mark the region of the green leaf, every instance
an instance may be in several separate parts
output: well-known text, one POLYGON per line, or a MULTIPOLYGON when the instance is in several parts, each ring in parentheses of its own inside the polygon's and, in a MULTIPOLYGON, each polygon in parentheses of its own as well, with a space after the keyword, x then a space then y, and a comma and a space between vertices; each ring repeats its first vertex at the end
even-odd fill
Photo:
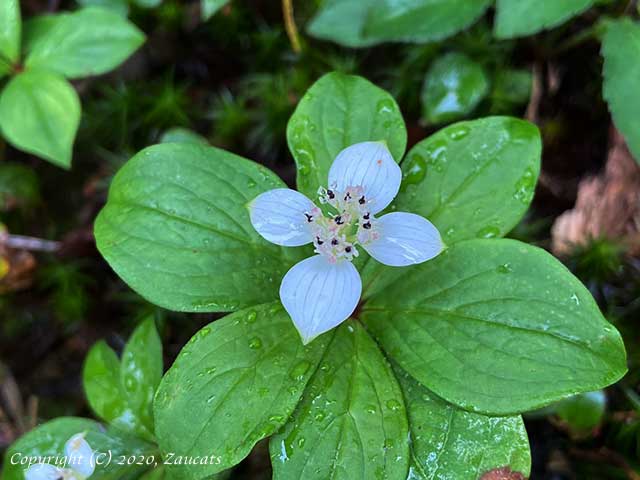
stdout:
POLYGON ((560 402, 555 406, 555 410, 559 418, 567 424, 573 432, 580 434, 587 433, 596 428, 602 422, 606 409, 606 397, 604 391, 598 390, 599 391, 588 392, 570 397, 560 402))
POLYGON ((199 331, 183 349, 172 367, 163 378, 154 406, 157 438, 163 453, 171 452, 178 456, 216 456, 210 464, 185 467, 167 465, 180 479, 200 479, 233 466, 242 460, 258 441, 274 433, 284 424, 298 402, 323 353, 325 345, 322 337, 304 347, 289 317, 279 303, 271 303, 235 313, 213 323, 199 331))
POLYGON ((21 164, 13 163, 2 163, 0 166, 0 211, 8 211, 14 208, 32 208, 40 199, 39 185, 38 178, 33 169, 21 164))
POLYGON ((147 9, 149 9, 157 7, 162 3, 162 0, 131 0, 134 4, 140 8, 147 9))
POLYGON ((501 69, 497 72, 493 82, 493 87, 490 95, 491 99, 491 112, 494 114, 500 114, 511 113, 515 108, 528 102, 531 94, 533 78, 531 71, 505 68, 507 69, 501 69))
POLYGON ((38 23, 38 29, 28 28, 25 35, 29 47, 26 62, 27 68, 41 68, 54 71, 70 78, 75 78, 106 73, 119 65, 143 44, 145 38, 143 33, 134 25, 117 13, 101 8, 89 7, 70 14, 54 15, 38 23), (38 36, 29 39, 29 34, 38 36))
POLYGON ((145 473, 141 478, 140 476, 140 480, 165 480, 167 477, 165 473, 165 469, 163 467, 159 467, 149 471, 149 472, 145 473))
POLYGON ((227 0, 201 0, 202 19, 206 20, 210 19, 213 15, 225 5, 230 2, 227 0))
POLYGON ((590 293, 568 270, 547 252, 513 240, 469 240, 453 245, 433 260, 407 269, 403 277, 364 304, 361 319, 370 327, 389 355, 405 370, 440 397, 465 409, 487 414, 504 415, 530 410, 579 392, 594 390, 614 383, 626 373, 625 350, 619 333, 604 319, 590 293))
POLYGON ((87 400, 95 414, 111 424, 128 410, 127 402, 120 384, 120 362, 115 352, 103 341, 98 341, 90 350, 85 360, 83 371, 83 382, 87 400))
POLYGON ((377 0, 326 0, 319 9, 311 20, 307 28, 309 34, 314 37, 325 40, 330 40, 342 45, 350 47, 366 47, 380 42, 375 39, 367 39, 362 36, 362 31, 368 12, 377 0))
POLYGON ((70 168, 73 143, 79 125, 81 108, 79 99, 73 87, 65 80, 56 74, 43 71, 26 71, 13 77, 0 95, 0 128, 5 138, 17 148, 39 156, 62 168, 70 168))
POLYGON ((64 456, 64 446, 68 439, 77 433, 99 431, 100 425, 96 422, 88 419, 71 417, 60 417, 37 427, 21 437, 6 451, 2 474, 2 480, 25 480, 24 471, 27 467, 19 464, 19 459, 32 455, 41 456, 64 456))
POLYGON ((30 18, 25 21, 23 27, 23 43, 22 48, 25 55, 29 53, 42 39, 48 35, 50 30, 61 21, 61 18, 66 17, 71 13, 61 13, 54 15, 41 15, 30 18))
POLYGON ((573 17, 585 11, 593 5, 595 0, 557 0, 540 2, 540 0, 497 0, 496 17, 494 28, 494 33, 497 38, 510 38, 530 35, 545 29, 556 27, 573 17))
POLYGON ((395 372, 403 391, 411 430, 411 464, 409 478, 413 480, 428 480, 432 479, 453 480, 478 480, 485 472, 508 465, 513 472, 520 472, 527 478, 530 472, 531 458, 527 435, 521 416, 491 417, 465 411, 445 402, 415 381, 406 373, 396 367, 395 372))
POLYGON ((77 0, 79 4, 83 7, 98 7, 110 10, 119 15, 125 17, 129 14, 129 5, 127 0, 77 0))
POLYGON ((387 92, 377 87, 364 78, 333 72, 322 77, 310 88, 300 101, 287 126, 287 137, 289 148, 295 160, 298 169, 297 180, 298 190, 313 199, 317 196, 318 187, 327 185, 329 168, 340 151, 353 144, 365 141, 386 141, 393 157, 399 162, 405 151, 407 138, 406 127, 397 103, 387 92))
MULTIPOLYGON (((153 393, 145 405, 136 404, 137 399, 125 390, 121 364, 115 352, 104 342, 100 341, 93 346, 86 358, 83 370, 83 383, 88 402, 96 415, 117 428, 149 440, 153 440, 153 424, 150 416, 153 399, 153 393)), ((144 383, 141 381, 140 390, 144 389, 144 383)))
POLYGON ((106 462, 109 453, 113 460, 109 465, 97 465, 91 479, 106 480, 121 480, 135 478, 140 472, 149 467, 137 465, 120 465, 115 460, 121 455, 128 457, 138 455, 147 455, 153 453, 153 446, 114 429, 104 430, 101 425, 94 421, 88 419, 72 417, 60 417, 42 425, 22 436, 7 450, 2 474, 2 480, 24 480, 25 465, 15 464, 20 458, 50 456, 61 458, 65 456, 64 445, 73 435, 85 432, 87 441, 96 455, 96 459, 101 458, 106 462))
POLYGON ((376 344, 358 322, 347 322, 335 331, 320 367, 312 378, 300 404, 282 431, 271 439, 270 447, 275 479, 370 479, 375 478, 406 479, 409 460, 408 427, 402 394, 392 371, 376 344))
POLYGON ((396 210, 417 213, 427 218, 437 226, 446 244, 468 239, 504 236, 518 223, 527 210, 532 199, 540 168, 541 140, 537 127, 528 122, 508 117, 490 117, 483 119, 458 123, 443 129, 417 144, 408 154, 402 164, 403 176, 403 186, 396 200, 396 210))
POLYGON ((640 78, 640 24, 633 22, 629 19, 624 19, 610 22, 603 40, 602 54, 604 58, 604 96, 607 101, 616 126, 624 136, 627 143, 637 162, 640 163, 640 117, 638 113, 640 109, 640 93, 638 89, 638 78, 640 78))
POLYGON ((424 82, 422 92, 422 109, 424 119, 433 124, 448 122, 459 119, 471 113, 485 97, 489 89, 489 81, 482 66, 465 55, 460 53, 450 53, 441 57, 434 62, 427 73, 424 82))
POLYGON ((21 24, 20 5, 18 0, 3 0, 0 3, 0 64, 3 60, 11 62, 15 62, 19 59, 20 51, 21 29, 21 24))
POLYGON ((152 405, 155 393, 161 381, 163 370, 162 347, 161 341, 156 329, 154 319, 151 317, 142 322, 135 330, 125 346, 122 357, 120 373, 121 384, 131 409, 151 434, 154 430, 152 405))
POLYGON ((402 41, 422 43, 437 41, 444 39, 468 27, 477 21, 494 1, 492 0, 407 0, 400 2, 393 0, 380 0, 370 10, 364 27, 363 34, 366 39, 374 39, 378 41, 402 41))
POLYGON ((280 279, 296 259, 297 249, 281 248, 269 243, 257 234, 250 222, 246 205, 262 192, 286 186, 277 176, 264 167, 220 149, 193 144, 157 144, 138 153, 116 174, 110 189, 108 201, 95 222, 95 233, 98 249, 120 277, 136 291, 153 303, 169 309, 181 311, 229 311, 277 299, 280 279))
POLYGON ((206 138, 191 130, 185 128, 179 127, 175 127, 166 131, 162 136, 159 143, 194 143, 204 145, 210 145, 206 138))

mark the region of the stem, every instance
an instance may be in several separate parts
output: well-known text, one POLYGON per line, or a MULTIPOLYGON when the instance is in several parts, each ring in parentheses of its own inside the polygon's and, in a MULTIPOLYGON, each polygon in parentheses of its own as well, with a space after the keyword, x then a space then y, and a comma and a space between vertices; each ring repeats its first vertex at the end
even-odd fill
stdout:
POLYGON ((33 237, 18 235, 8 235, 4 238, 0 237, 0 244, 13 249, 46 252, 56 252, 60 247, 60 242, 52 241, 33 237))
POLYGON ((624 14, 628 15, 632 14, 632 12, 633 8, 636 3, 636 0, 630 0, 625 9, 624 14))
POLYGON ((301 52, 301 46, 299 38, 298 30, 295 22, 293 8, 292 0, 282 0, 282 8, 286 31, 293 50, 296 54, 301 52))

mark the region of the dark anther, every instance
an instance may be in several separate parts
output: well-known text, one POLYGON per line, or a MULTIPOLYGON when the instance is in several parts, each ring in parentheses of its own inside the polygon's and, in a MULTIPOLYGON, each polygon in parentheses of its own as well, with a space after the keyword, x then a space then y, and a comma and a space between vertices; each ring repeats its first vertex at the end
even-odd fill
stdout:
POLYGON ((364 229, 370 229, 371 227, 371 223, 369 222, 367 222, 362 225, 364 229))
POLYGON ((362 205, 365 204, 366 201, 364 196, 362 196, 358 201, 360 202, 358 203, 362 205))
POLYGON ((333 240, 332 238, 331 245, 335 246, 339 244, 337 243, 339 243, 337 239, 334 238, 333 240))
POLYGON ((367 213, 363 215, 363 219, 368 220, 369 220, 370 216, 370 212, 367 212, 367 213))
POLYGON ((308 222, 312 222, 313 220, 313 216, 307 213, 305 213, 305 215, 307 219, 308 222))
POLYGON ((339 216, 334 217, 334 220, 337 225, 342 225, 344 222, 341 215, 337 215, 339 216))
POLYGON ((345 252, 350 253, 352 250, 353 249, 349 246, 348 245, 345 249, 345 252))
POLYGON ((331 190, 327 190, 327 197, 330 199, 334 199, 335 197, 335 195, 333 191, 331 190))
POLYGON ((319 238, 321 237, 316 237, 316 241, 317 245, 322 245, 324 242, 319 238))
POLYGON ((346 201, 350 200, 351 197, 349 192, 347 192, 344 198, 345 202, 346 201))

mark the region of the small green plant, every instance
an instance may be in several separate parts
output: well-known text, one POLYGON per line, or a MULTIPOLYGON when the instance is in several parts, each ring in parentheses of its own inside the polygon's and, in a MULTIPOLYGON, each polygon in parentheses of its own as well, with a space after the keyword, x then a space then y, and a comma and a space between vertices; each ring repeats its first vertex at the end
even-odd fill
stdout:
MULTIPOLYGON (((542 250, 514 240, 500 239, 518 223, 529 207, 539 171, 541 142, 536 126, 511 117, 492 117, 454 124, 421 141, 405 155, 406 131, 402 116, 392 96, 360 77, 331 73, 318 80, 302 98, 288 124, 287 139, 298 168, 297 193, 290 190, 270 170, 235 155, 197 142, 165 143, 145 149, 128 162, 114 178, 107 203, 94 225, 98 248, 121 278, 152 303, 181 312, 232 312, 200 330, 183 349, 156 391, 152 411, 121 427, 159 445, 169 473, 184 479, 203 479, 228 469, 242 460, 258 441, 269 436, 274 478, 407 478, 429 478, 442 470, 460 479, 476 479, 489 470, 503 468, 529 475, 530 453, 520 413, 544 406, 576 393, 597 390, 617 381, 626 371, 625 351, 618 332, 603 317, 587 289, 554 258, 542 250), (314 253, 351 272, 352 287, 361 280, 361 291, 334 280, 335 269, 313 270, 293 284, 286 282, 300 261, 314 253), (401 211, 433 222, 429 237, 443 242, 428 242, 387 229, 384 219, 400 215, 401 211), (387 171, 379 195, 371 195, 370 176, 349 177, 370 160, 387 171), (364 203, 335 203, 326 187, 328 177, 343 196, 363 189, 364 203), (310 202, 320 188, 326 203, 319 206, 323 219, 314 231, 304 231, 309 215, 320 214, 310 202), (264 201, 282 190, 304 202, 275 201, 265 214, 264 201), (216 462, 168 463, 168 458, 208 458, 213 454, 216 462), (331 171, 342 155, 350 159, 343 176, 331 171), (374 241, 391 239, 397 248, 376 250, 374 241), (399 254, 404 268, 382 265, 399 254), (367 231, 365 214, 378 238, 360 236, 367 231), (285 249, 264 239, 290 244, 282 238, 298 239, 285 249), (398 171, 388 162, 402 159, 398 171), (330 252, 318 242, 330 240, 330 252), (337 246, 329 238, 335 229, 337 246)), ((114 426, 131 417, 114 392, 88 393, 95 411, 114 426), (94 404, 102 399, 110 406, 108 415, 94 404)))
POLYGON ((99 8, 86 8, 75 12, 40 16, 29 20, 22 24, 18 0, 5 0, 0 8, 0 22, 3 26, 0 32, 0 83, 6 75, 10 77, 0 93, 0 130, 7 141, 17 148, 36 155, 64 168, 70 168, 74 141, 80 120, 81 112, 80 100, 74 88, 67 80, 105 73, 116 67, 134 52, 144 41, 144 35, 131 23, 110 11, 99 8))
POLYGON ((120 360, 116 354, 103 340, 93 346, 86 359, 83 372, 83 383, 88 402, 95 413, 106 424, 106 428, 97 422, 89 419, 73 417, 57 418, 40 426, 23 436, 7 451, 2 472, 2 480, 48 480, 54 478, 83 479, 88 478, 117 480, 125 478, 139 478, 142 473, 158 468, 162 463, 154 437, 154 425, 152 415, 153 398, 162 376, 162 347, 153 318, 147 318, 136 328, 124 349, 120 360))

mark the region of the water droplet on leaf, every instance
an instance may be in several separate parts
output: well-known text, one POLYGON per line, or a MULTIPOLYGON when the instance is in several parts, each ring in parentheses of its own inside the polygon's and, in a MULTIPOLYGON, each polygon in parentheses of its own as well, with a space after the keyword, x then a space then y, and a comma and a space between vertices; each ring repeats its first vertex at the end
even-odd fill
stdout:
POLYGON ((476 237, 489 239, 490 238, 495 238, 499 236, 500 234, 500 229, 494 226, 488 226, 476 232, 476 237))

